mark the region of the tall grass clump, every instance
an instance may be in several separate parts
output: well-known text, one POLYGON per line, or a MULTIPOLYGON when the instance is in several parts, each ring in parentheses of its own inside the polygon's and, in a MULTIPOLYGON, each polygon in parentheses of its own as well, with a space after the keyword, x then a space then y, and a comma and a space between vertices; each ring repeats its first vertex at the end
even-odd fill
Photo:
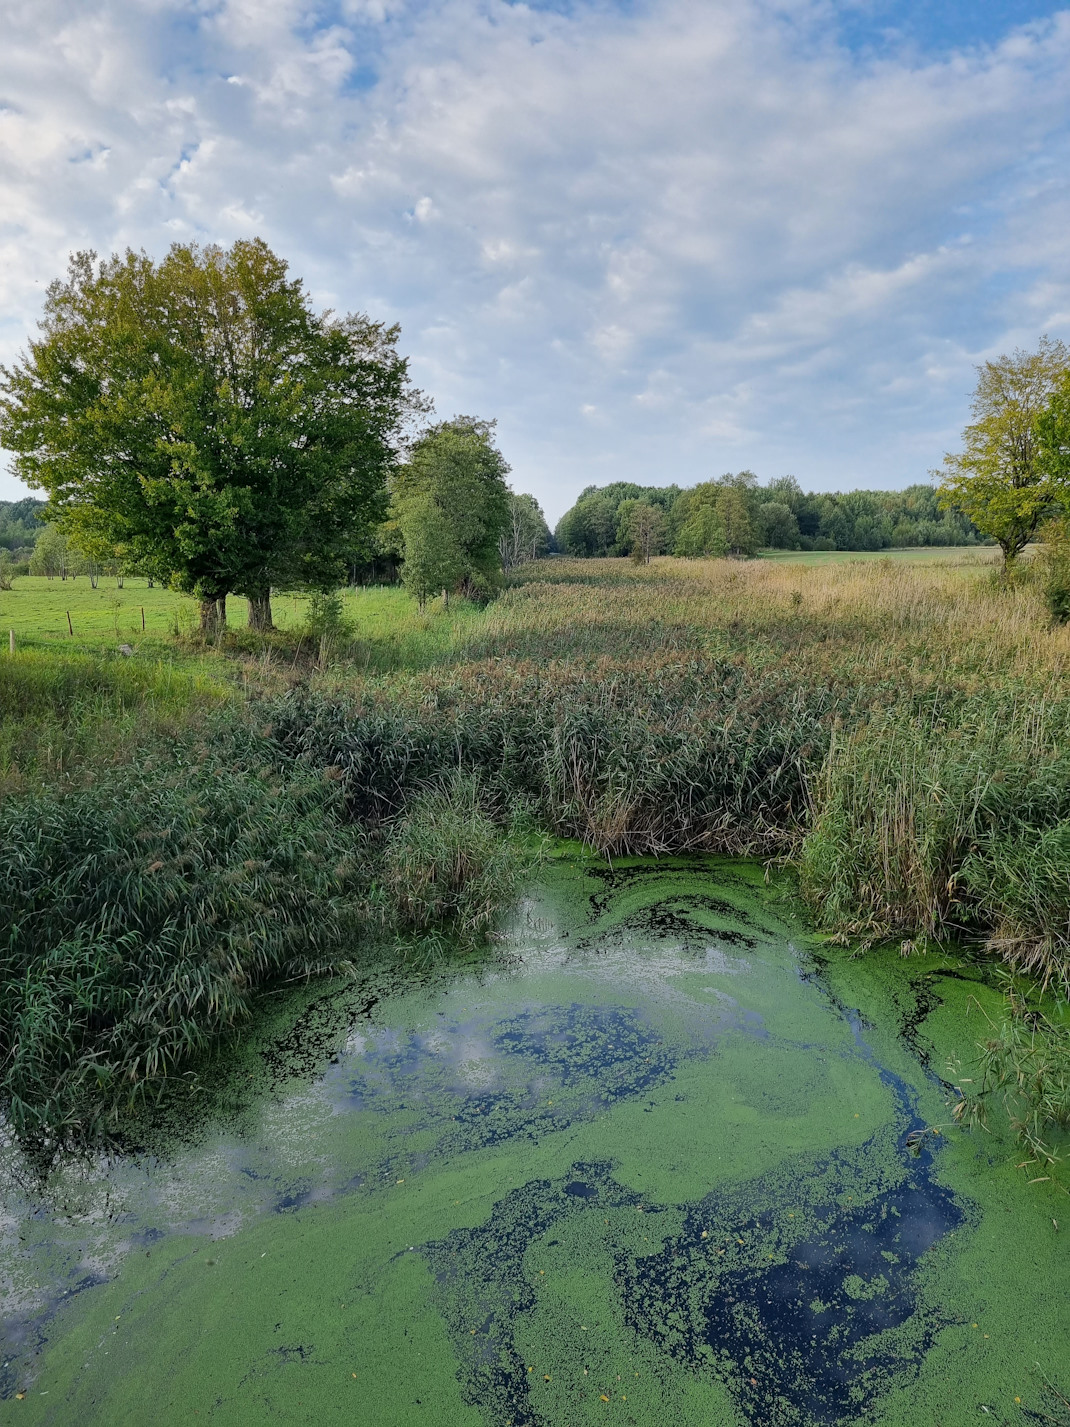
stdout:
POLYGON ((525 862, 481 809, 473 786, 462 776, 423 790, 401 815, 375 827, 351 816, 340 780, 279 755, 278 746, 231 714, 188 730, 184 742, 142 760, 102 769, 79 784, 45 786, 0 802, 0 1105, 14 1135, 39 1161, 121 1130, 123 1116, 249 1016, 257 991, 272 981, 358 963, 365 950, 404 929, 440 929, 469 941, 485 933, 520 884, 525 862))
POLYGON ((981 695, 922 699, 913 709, 897 707, 837 737, 814 784, 812 819, 799 856, 802 886, 820 924, 841 932, 869 937, 982 938, 1012 964, 1070 987, 1070 884, 1066 859, 1070 836, 1070 703, 1033 703, 1021 695, 995 692, 981 695))
POLYGON ((530 868, 531 858, 486 814, 475 777, 456 770, 417 794, 388 833, 383 858, 383 883, 401 923, 420 932, 448 922, 464 938, 486 934, 504 906, 514 901, 530 868))
POLYGON ((356 935, 360 885, 359 845, 331 808, 338 795, 329 783, 306 775, 282 777, 268 769, 261 778, 202 749, 202 756, 104 775, 89 787, 43 792, 0 804, 0 874, 5 890, 0 921, 0 1086, 9 1121, 23 1142, 43 1148, 73 1142, 115 1122, 121 1110, 248 1014, 252 995, 263 982, 320 958, 342 953, 356 935))
POLYGON ((286 756, 338 775, 354 816, 374 822, 397 815, 415 791, 453 765, 475 774, 503 817, 517 801, 529 807, 547 831, 584 842, 609 855, 700 849, 728 853, 786 853, 799 838, 807 810, 807 773, 822 757, 833 718, 851 707, 851 693, 800 687, 781 671, 753 671, 721 661, 665 659, 635 667, 574 664, 467 667, 358 697, 299 689, 269 707, 270 725, 286 756))
POLYGON ((988 1033, 980 1044, 979 1077, 971 1077, 970 1088, 955 1105, 956 1116, 962 1123, 988 1125, 994 1108, 1005 1115, 1014 1134, 1031 1152, 1032 1162, 1053 1170, 1064 1156, 1067 1132, 1070 1128, 1070 1024, 1047 1016, 1037 1003, 1037 998, 1008 980, 1007 1013, 999 1022, 988 1018, 988 1033))

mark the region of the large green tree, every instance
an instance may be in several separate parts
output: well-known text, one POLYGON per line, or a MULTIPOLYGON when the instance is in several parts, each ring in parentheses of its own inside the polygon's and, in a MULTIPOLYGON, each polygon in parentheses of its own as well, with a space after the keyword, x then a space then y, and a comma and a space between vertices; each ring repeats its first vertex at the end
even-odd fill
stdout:
POLYGON ((409 460, 395 471, 392 484, 391 522, 407 549, 412 523, 427 523, 426 502, 435 504, 460 555, 460 570, 455 584, 466 594, 483 595, 501 580, 500 542, 509 527, 511 494, 505 480, 509 467, 493 440, 494 422, 463 416, 432 425, 413 445, 409 460))
POLYGON ((980 365, 971 407, 973 421, 963 430, 963 451, 945 455, 938 500, 943 508, 961 511, 979 530, 997 540, 1009 568, 1066 489, 1065 477, 1043 453, 1038 424, 1070 366, 1070 350, 1061 342, 1044 336, 1035 352, 1016 351, 980 365))
POLYGON ((362 317, 316 313, 300 281, 288 277, 287 264, 258 239, 223 248, 175 245, 160 263, 134 251, 99 262, 91 252, 72 257, 67 277, 48 288, 40 336, 0 379, 0 441, 16 454, 16 474, 50 495, 50 514, 86 553, 112 557, 200 596, 203 625, 212 627, 229 591, 248 596, 252 626, 271 626, 271 586, 329 589, 343 578, 346 558, 360 532, 382 518, 386 476, 396 462, 404 422, 419 402, 396 350, 398 330, 362 317))

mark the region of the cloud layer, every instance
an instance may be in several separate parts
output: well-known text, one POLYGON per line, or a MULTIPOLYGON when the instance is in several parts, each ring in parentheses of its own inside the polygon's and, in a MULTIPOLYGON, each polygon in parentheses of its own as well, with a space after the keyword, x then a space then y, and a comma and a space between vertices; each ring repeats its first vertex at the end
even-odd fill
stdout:
POLYGON ((963 424, 975 361, 1046 332, 1069 337, 1070 12, 1053 12, 972 44, 857 28, 868 7, 811 0, 653 0, 543 8, 494 0, 30 0, 6 6, 7 45, 0 66, 0 360, 10 360, 32 331, 44 288, 74 248, 143 247, 156 254, 177 238, 219 241, 259 233, 288 257, 321 303, 400 320, 416 378, 440 409, 495 417, 518 487, 532 490, 556 516, 584 484, 619 478, 690 481, 745 465, 768 477, 790 470, 812 486, 903 485, 924 476, 963 424))

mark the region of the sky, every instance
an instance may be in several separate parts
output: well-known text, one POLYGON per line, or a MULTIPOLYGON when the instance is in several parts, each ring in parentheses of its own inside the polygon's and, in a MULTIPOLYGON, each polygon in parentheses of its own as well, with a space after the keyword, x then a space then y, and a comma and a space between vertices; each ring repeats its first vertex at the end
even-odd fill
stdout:
MULTIPOLYGON (((434 399, 437 415, 494 417, 514 488, 536 494, 552 523, 589 483, 688 484, 747 467, 764 480, 792 472, 806 489, 897 488, 925 480, 966 424, 975 364, 1048 334, 1070 340, 1070 9, 1023 0, 543 0, 5 0, 0 31, 0 362, 13 362, 34 332, 45 288, 75 249, 165 251, 172 242, 221 242, 259 235, 287 259, 317 304, 399 322, 414 381, 434 399)), ((25 493, 10 471, 0 471, 0 499, 25 493)))

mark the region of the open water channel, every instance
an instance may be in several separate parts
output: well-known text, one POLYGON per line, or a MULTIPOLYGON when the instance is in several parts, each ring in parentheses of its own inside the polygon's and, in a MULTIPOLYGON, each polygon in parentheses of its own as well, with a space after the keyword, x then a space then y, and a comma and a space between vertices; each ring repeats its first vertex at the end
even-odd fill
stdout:
POLYGON ((1053 1183, 1028 1184, 1008 1139, 951 1127, 947 1080, 969 1075, 970 1050, 999 1001, 976 967, 953 957, 848 956, 808 937, 777 890, 750 864, 670 860, 606 864, 578 857, 555 862, 497 951, 478 965, 305 988, 280 998, 233 1055, 171 1102, 160 1141, 100 1163, 65 1167, 42 1192, 7 1159, 3 1229, 5 1345, 0 1363, 0 1417, 29 1424, 323 1424, 544 1427, 605 1423, 724 1427, 1070 1421, 1070 1227, 1066 1196, 1053 1183))

